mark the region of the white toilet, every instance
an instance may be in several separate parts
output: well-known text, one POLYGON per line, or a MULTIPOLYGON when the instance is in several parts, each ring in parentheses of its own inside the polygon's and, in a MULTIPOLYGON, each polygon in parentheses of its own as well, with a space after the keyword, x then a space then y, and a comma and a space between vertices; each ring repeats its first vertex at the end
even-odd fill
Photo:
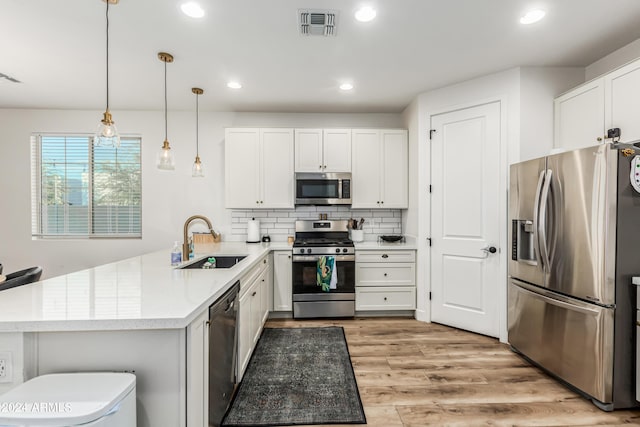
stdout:
POLYGON ((69 427, 73 426, 92 427, 136 427, 136 378, 134 374, 123 373, 99 372, 97 373, 71 373, 42 375, 17 386, 4 394, 0 395, 0 426, 25 426, 34 427, 46 426, 69 427))

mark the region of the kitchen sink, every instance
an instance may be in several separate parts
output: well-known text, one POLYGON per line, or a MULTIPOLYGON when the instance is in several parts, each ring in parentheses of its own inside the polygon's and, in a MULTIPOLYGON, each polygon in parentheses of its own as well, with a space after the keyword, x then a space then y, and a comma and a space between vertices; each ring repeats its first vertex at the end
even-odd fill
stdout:
POLYGON ((203 265, 207 262, 209 258, 214 257, 216 260, 216 266, 214 269, 226 268, 230 268, 232 267, 247 257, 243 255, 237 256, 215 256, 206 256, 198 260, 182 266, 178 267, 178 269, 203 269, 203 265))

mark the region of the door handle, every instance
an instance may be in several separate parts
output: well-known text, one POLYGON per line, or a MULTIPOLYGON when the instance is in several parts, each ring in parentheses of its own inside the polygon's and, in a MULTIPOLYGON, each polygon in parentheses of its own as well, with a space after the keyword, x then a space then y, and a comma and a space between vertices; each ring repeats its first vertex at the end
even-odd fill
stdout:
POLYGON ((488 247, 481 248, 481 250, 487 252, 485 253, 489 253, 493 254, 497 252, 497 248, 493 246, 486 246, 488 247))

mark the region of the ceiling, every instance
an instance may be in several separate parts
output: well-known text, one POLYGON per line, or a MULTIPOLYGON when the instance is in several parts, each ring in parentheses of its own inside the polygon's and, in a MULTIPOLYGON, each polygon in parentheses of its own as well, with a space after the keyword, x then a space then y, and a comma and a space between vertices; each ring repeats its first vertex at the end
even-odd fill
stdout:
MULTIPOLYGON (((195 102, 191 87, 197 86, 206 90, 199 100, 202 111, 355 112, 400 112, 421 92, 516 66, 585 66, 640 37, 640 0, 198 0, 207 13, 203 19, 188 18, 179 11, 182 0, 122 0, 110 9, 110 110, 161 110, 163 106, 163 63, 158 60, 157 51, 173 53, 176 61, 167 65, 169 110, 193 110, 195 102), (337 37, 305 37, 298 34, 297 10, 301 8, 338 10, 337 37), (517 22, 524 11, 536 5, 548 11, 545 19, 527 27, 517 22), (356 9, 366 3, 377 10, 376 20, 361 24, 352 17, 356 9), (353 82, 354 90, 342 93, 337 87, 345 81, 353 82), (228 89, 226 83, 233 79, 244 84, 241 90, 228 89)), ((16 84, 0 77, 0 108, 105 109, 105 3, 100 0, 1 0, 0 5, 0 72, 22 81, 16 84)))

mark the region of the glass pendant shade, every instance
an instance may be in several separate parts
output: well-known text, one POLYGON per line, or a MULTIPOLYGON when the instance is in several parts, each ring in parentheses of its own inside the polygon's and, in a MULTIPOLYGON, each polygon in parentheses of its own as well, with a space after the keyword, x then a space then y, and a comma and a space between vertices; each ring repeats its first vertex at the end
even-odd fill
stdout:
POLYGON ((165 140, 161 149, 158 153, 157 160, 157 168, 161 170, 175 170, 175 159, 173 154, 169 145, 169 141, 165 140))
POLYGON ((199 156, 196 156, 192 169, 192 177, 204 177, 204 170, 200 159, 199 156))
POLYGON ((118 148, 120 145, 120 136, 114 123, 109 112, 107 110, 104 114, 104 117, 98 125, 96 132, 94 136, 94 144, 97 146, 118 148))

